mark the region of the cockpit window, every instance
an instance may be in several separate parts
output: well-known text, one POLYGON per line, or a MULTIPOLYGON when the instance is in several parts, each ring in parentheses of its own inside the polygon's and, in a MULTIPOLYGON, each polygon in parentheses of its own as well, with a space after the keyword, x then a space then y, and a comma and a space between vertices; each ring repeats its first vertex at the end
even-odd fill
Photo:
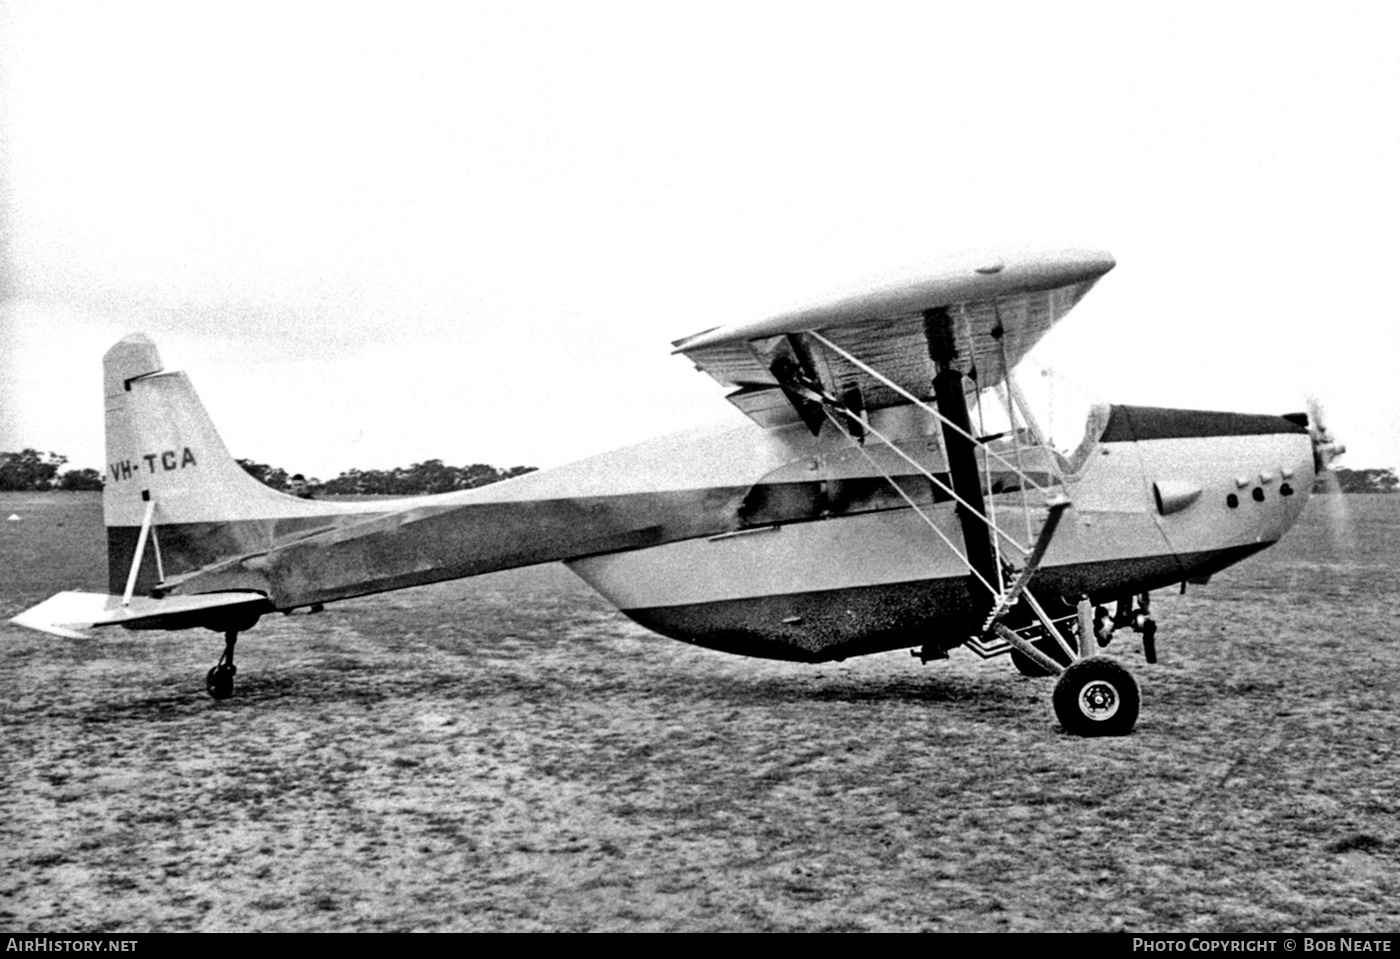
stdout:
POLYGON ((1075 449, 1067 455, 1066 473, 1071 474, 1078 474, 1098 444, 1108 424, 1111 412, 1111 405, 1099 402, 1091 407, 1086 420, 1083 438, 1075 449))

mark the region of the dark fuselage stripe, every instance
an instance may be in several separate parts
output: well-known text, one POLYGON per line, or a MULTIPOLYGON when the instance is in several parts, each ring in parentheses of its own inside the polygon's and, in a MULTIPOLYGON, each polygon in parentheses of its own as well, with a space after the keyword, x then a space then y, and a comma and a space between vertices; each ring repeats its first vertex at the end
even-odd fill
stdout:
POLYGON ((1146 440, 1284 434, 1307 434, 1307 429, 1281 416, 1114 405, 1111 409, 1109 420, 1100 442, 1129 442, 1146 440))

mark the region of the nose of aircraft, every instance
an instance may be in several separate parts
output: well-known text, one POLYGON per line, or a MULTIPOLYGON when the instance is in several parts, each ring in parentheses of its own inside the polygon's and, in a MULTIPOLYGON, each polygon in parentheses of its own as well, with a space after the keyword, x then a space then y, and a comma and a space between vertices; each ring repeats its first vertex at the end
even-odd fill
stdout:
POLYGON ((1315 487, 1318 476, 1315 445, 1310 438, 1289 434, 1280 437, 1278 492, 1277 511, 1266 511, 1264 536, 1267 542, 1277 540, 1295 524, 1315 487))
POLYGON ((1131 424, 1131 434, 1152 494, 1157 525, 1189 575, 1208 575, 1278 540, 1298 519, 1312 491, 1317 474, 1314 461, 1316 447, 1305 416, 1277 416, 1181 410, 1122 408, 1131 424))

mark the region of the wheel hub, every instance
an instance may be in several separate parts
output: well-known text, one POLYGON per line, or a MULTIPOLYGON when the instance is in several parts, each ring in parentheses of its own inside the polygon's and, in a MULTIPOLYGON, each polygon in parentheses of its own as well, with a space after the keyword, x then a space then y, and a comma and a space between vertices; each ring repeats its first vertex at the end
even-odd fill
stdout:
POLYGON ((1119 708, 1120 700, 1116 689, 1108 682, 1098 680, 1086 684, 1080 692, 1079 701, 1081 710, 1087 718, 1097 721, 1107 720, 1116 714, 1119 708))

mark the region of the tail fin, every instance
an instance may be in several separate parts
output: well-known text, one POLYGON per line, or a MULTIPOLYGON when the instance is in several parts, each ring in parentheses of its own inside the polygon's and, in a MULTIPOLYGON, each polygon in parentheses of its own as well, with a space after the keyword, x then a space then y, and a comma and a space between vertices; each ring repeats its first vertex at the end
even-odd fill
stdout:
POLYGON ((276 521, 307 519, 327 514, 326 506, 276 492, 249 476, 229 454, 185 374, 164 372, 154 343, 142 334, 131 334, 112 347, 104 357, 104 380, 107 460, 103 504, 108 537, 109 580, 112 593, 123 594, 137 548, 143 549, 137 589, 144 592, 171 573, 200 568, 228 557, 245 554, 270 539, 276 521), (156 536, 152 547, 145 547, 141 533, 149 514, 156 536), (158 556, 165 547, 164 571, 158 556))
POLYGON ((119 625, 133 629, 246 629, 273 606, 266 577, 240 562, 266 552, 280 541, 294 540, 363 511, 351 505, 310 502, 279 493, 253 479, 230 456, 185 375, 164 372, 154 344, 146 336, 133 333, 112 347, 104 358, 107 463, 103 500, 108 543, 109 593, 63 592, 20 614, 12 622, 61 636, 81 637, 90 626, 119 625), (182 579, 193 588, 181 595, 182 579))

